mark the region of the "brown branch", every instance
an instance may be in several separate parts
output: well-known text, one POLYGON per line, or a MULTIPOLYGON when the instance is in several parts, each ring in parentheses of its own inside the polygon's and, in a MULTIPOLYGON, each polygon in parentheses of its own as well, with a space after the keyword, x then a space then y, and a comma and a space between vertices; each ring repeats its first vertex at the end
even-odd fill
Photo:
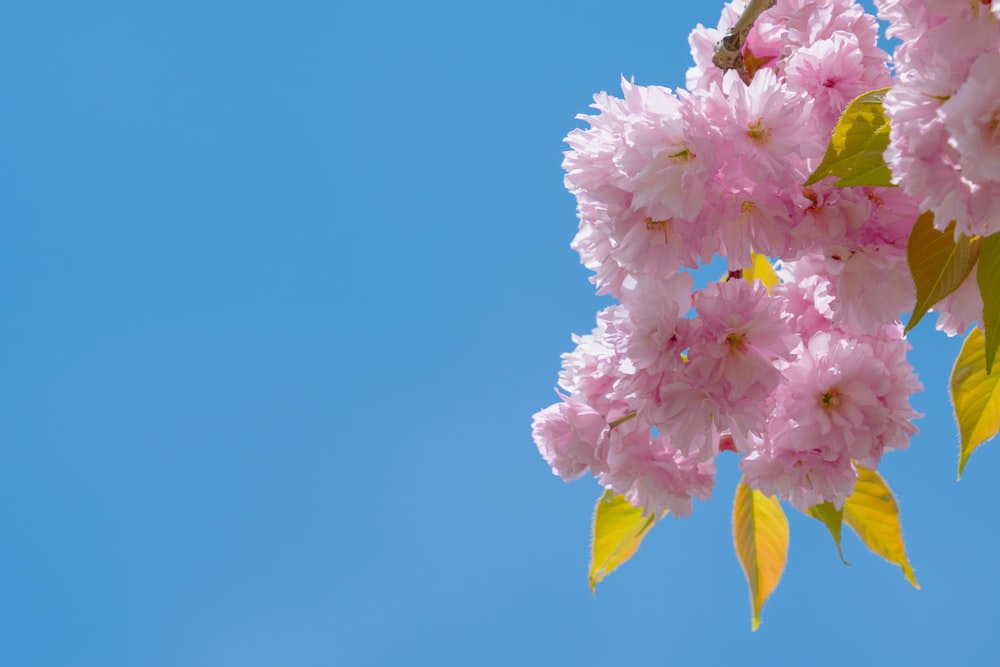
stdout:
POLYGON ((722 70, 733 69, 737 71, 744 82, 748 84, 751 77, 746 68, 742 51, 750 30, 754 25, 757 19, 762 13, 776 4, 777 0, 751 0, 743 12, 727 33, 715 46, 713 54, 713 63, 722 70))

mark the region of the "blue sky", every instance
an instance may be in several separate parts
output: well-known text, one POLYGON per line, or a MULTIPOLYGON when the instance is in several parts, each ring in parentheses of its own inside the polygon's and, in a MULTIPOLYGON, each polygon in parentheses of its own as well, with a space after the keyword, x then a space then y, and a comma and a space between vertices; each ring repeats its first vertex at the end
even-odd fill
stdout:
POLYGON ((635 558, 590 595, 586 581, 590 515, 600 490, 593 480, 566 485, 551 475, 530 441, 530 414, 551 402, 560 356, 601 306, 568 244, 576 228, 573 199, 561 188, 561 141, 597 90, 616 90, 621 73, 643 84, 680 85, 689 62, 686 34, 697 21, 714 24, 722 3, 521 2, 504 3, 159 2, 13 3, 0 12, 3 89, 0 216, 0 415, 0 665, 47 666, 665 664, 997 664, 1000 652, 994 472, 1000 464, 996 446, 983 447, 956 484, 957 440, 945 386, 959 343, 934 332, 930 318, 915 331, 912 359, 927 390, 914 403, 926 415, 909 451, 887 456, 881 469, 900 500, 908 549, 923 591, 912 590, 899 572, 845 537, 846 568, 821 525, 791 512, 790 564, 756 634, 728 523, 737 467, 723 464, 713 502, 697 504, 692 518, 658 525, 635 558))

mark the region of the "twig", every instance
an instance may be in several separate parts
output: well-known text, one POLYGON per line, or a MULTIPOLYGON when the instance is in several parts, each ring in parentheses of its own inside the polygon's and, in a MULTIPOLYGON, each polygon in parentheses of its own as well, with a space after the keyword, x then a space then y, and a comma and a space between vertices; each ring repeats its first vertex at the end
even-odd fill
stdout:
POLYGON ((727 33, 715 46, 713 56, 713 63, 722 70, 735 69, 745 83, 749 84, 750 76, 746 69, 742 51, 750 30, 759 16, 765 11, 775 5, 778 0, 751 0, 736 22, 727 33))

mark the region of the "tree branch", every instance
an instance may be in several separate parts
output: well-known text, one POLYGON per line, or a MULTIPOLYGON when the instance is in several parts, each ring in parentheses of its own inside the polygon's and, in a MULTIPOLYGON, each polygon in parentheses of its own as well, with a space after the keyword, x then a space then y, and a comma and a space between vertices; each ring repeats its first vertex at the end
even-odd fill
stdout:
POLYGON ((742 50, 750 30, 759 16, 765 11, 775 5, 778 0, 750 0, 740 17, 727 33, 715 46, 713 56, 713 63, 722 70, 736 69, 744 83, 749 84, 750 77, 745 66, 742 50))

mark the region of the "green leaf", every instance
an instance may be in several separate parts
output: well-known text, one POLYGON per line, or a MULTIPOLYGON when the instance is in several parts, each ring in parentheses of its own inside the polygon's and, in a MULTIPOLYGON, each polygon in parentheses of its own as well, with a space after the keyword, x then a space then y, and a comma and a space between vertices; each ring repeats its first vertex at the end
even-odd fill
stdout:
POLYGON ((748 282, 752 284, 754 280, 758 280, 764 284, 768 291, 780 282, 780 280, 768 257, 754 252, 750 254, 752 258, 751 266, 747 269, 743 269, 743 276, 748 282))
POLYGON ((830 175, 840 177, 833 185, 840 187, 855 186, 892 186, 892 174, 883 157, 883 153, 889 142, 890 125, 882 104, 883 98, 889 87, 865 93, 854 99, 844 111, 835 128, 825 155, 820 165, 804 184, 811 185, 830 175))
POLYGON ((971 272, 980 256, 982 240, 978 238, 972 239, 963 235, 956 243, 954 239, 955 221, 951 222, 945 231, 939 231, 934 226, 934 214, 928 211, 919 216, 910 235, 907 251, 908 262, 916 291, 916 304, 905 331, 909 332, 934 305, 958 289, 971 272))
POLYGON ((812 507, 807 510, 807 514, 823 523, 829 531, 834 541, 839 557, 845 565, 850 565, 844 557, 841 545, 843 514, 843 509, 838 509, 830 502, 826 502, 812 507))
POLYGON ((630 504, 625 497, 607 489, 599 500, 595 509, 592 532, 591 559, 589 571, 589 585, 591 590, 608 575, 633 556, 647 533, 657 520, 653 514, 643 515, 643 509, 630 504))
POLYGON ((879 474, 857 465, 859 476, 853 493, 845 502, 843 510, 844 522, 852 528, 869 550, 890 562, 899 565, 905 577, 915 588, 919 589, 913 570, 907 559, 904 546, 897 502, 889 487, 879 474))
POLYGON ((985 354, 986 372, 990 375, 1000 341, 1000 233, 995 233, 985 238, 983 242, 977 274, 977 279, 980 292, 984 305, 982 322, 985 333, 985 354))
POLYGON ((762 607, 779 582, 786 563, 789 540, 788 522, 777 500, 749 487, 741 481, 737 488, 733 511, 734 542, 737 555, 749 584, 752 609, 752 631, 759 627, 762 607))
POLYGON ((958 476, 960 480, 970 455, 982 444, 1000 432, 1000 374, 986 374, 986 341, 983 332, 974 327, 964 342, 952 372, 950 391, 961 438, 958 476))

